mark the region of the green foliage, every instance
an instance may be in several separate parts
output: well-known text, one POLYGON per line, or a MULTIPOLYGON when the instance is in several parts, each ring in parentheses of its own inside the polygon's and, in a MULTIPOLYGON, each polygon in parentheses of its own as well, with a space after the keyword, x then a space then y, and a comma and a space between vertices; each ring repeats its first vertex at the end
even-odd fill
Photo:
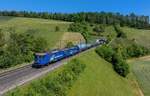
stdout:
POLYGON ((124 60, 120 51, 121 50, 118 50, 116 51, 109 46, 103 45, 105 46, 103 46, 96 48, 96 50, 97 54, 103 58, 107 61, 113 64, 114 70, 120 75, 124 77, 126 77, 127 76, 129 72, 129 68, 128 64, 124 60))
POLYGON ((134 57, 139 57, 144 56, 150 54, 150 49, 147 48, 137 44, 138 43, 136 43, 132 41, 130 41, 130 44, 127 44, 124 42, 117 43, 119 44, 117 46, 113 46, 116 51, 119 50, 120 50, 121 53, 124 59, 126 59, 134 57))
POLYGON ((118 63, 114 66, 115 71, 120 75, 124 77, 126 77, 127 76, 129 72, 129 68, 128 64, 125 63, 127 62, 123 61, 118 63))
POLYGON ((68 42, 66 46, 68 48, 73 47, 75 45, 71 42, 68 42))
POLYGON ((42 37, 40 37, 35 40, 34 41, 34 47, 33 51, 36 52, 40 52, 47 51, 48 45, 47 41, 42 37))
POLYGON ((114 65, 114 70, 119 74, 124 77, 126 77, 128 75, 129 71, 129 66, 126 62, 125 59, 124 61, 120 52, 116 52, 118 53, 114 54, 112 58, 113 58, 112 61, 112 62, 114 65))
POLYGON ((3 33, 2 29, 0 29, 0 47, 4 46, 5 42, 6 44, 5 40, 4 31, 3 33))
POLYGON ((112 60, 112 57, 114 53, 113 49, 109 46, 103 45, 105 46, 103 46, 96 48, 96 52, 103 58, 109 62, 113 61, 112 60))
POLYGON ((143 56, 149 54, 149 52, 150 50, 144 47, 137 44, 133 44, 131 45, 126 48, 128 56, 129 57, 138 57, 143 56))
POLYGON ((60 27, 58 26, 55 27, 55 32, 56 32, 60 31, 60 27))
POLYGON ((119 25, 114 25, 114 29, 115 29, 117 33, 117 34, 118 39, 119 37, 123 38, 127 38, 126 33, 125 35, 125 31, 124 33, 123 31, 120 27, 119 25))
POLYGON ((90 25, 86 22, 83 22, 79 23, 75 23, 71 24, 69 28, 68 27, 68 31, 79 32, 82 34, 86 41, 87 42, 89 42, 90 36, 90 32, 92 31, 90 25))
POLYGON ((98 25, 94 27, 93 30, 94 31, 98 33, 100 36, 100 32, 101 33, 105 31, 105 26, 101 25, 98 25))
POLYGON ((59 71, 57 74, 52 77, 53 76, 47 76, 43 79, 38 80, 30 84, 26 87, 26 91, 23 91, 25 90, 21 88, 21 89, 14 90, 13 92, 9 92, 6 96, 13 96, 11 95, 20 96, 66 96, 67 94, 67 90, 69 90, 73 84, 77 79, 79 75, 83 72, 86 66, 84 65, 86 64, 80 63, 82 62, 76 59, 73 59, 70 63, 65 66, 63 70, 59 71))
POLYGON ((47 43, 44 42, 46 42, 44 38, 35 38, 31 32, 31 30, 29 31, 24 33, 20 33, 10 32, 9 41, 7 42, 7 46, 1 50, 0 59, 0 68, 6 68, 17 65, 18 64, 20 64, 26 62, 31 62, 33 59, 33 51, 36 50, 41 51, 46 48, 44 47, 47 46, 47 43))

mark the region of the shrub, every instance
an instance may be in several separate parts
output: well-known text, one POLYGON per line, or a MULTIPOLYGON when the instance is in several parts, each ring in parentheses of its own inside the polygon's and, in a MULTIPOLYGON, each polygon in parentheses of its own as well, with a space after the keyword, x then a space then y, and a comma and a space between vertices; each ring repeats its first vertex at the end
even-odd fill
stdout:
POLYGON ((55 32, 61 31, 60 30, 60 29, 57 25, 55 28, 55 32))
POLYGON ((34 47, 33 51, 36 52, 43 52, 47 50, 48 43, 47 42, 43 37, 39 37, 40 38, 36 38, 34 41, 34 47))
POLYGON ((105 27, 103 25, 99 25, 98 27, 98 25, 94 27, 93 30, 94 31, 98 33, 99 36, 100 34, 101 33, 105 31, 105 27))
POLYGON ((69 48, 74 46, 75 45, 71 42, 68 42, 66 46, 66 48, 69 48))
POLYGON ((124 77, 126 77, 129 72, 129 66, 126 62, 125 59, 124 61, 121 55, 121 53, 119 56, 118 52, 117 54, 114 54, 113 57, 112 61, 114 69, 118 74, 124 77))
POLYGON ((112 62, 112 57, 114 53, 113 49, 109 46, 103 45, 103 46, 96 48, 96 53, 99 53, 97 54, 106 60, 106 61, 111 62, 112 62))
POLYGON ((96 48, 96 50, 97 54, 103 58, 107 61, 111 63, 112 63, 114 70, 120 75, 124 77, 126 77, 129 72, 129 68, 128 64, 124 61, 121 53, 120 50, 116 51, 109 46, 103 45, 105 46, 103 46, 96 48))
POLYGON ((77 23, 73 23, 69 26, 68 31, 79 32, 81 33, 86 41, 87 42, 89 42, 90 36, 90 32, 92 32, 92 30, 90 26, 87 22, 83 22, 79 23, 75 22, 77 23))
POLYGON ((115 64, 114 68, 116 72, 120 75, 124 77, 126 77, 129 72, 129 66, 124 62, 120 62, 116 64, 115 64))
POLYGON ((127 38, 127 34, 126 36, 125 32, 123 32, 123 31, 120 27, 119 25, 114 25, 114 28, 117 34, 118 39, 119 37, 123 38, 127 38))
POLYGON ((138 45, 134 43, 135 44, 133 44, 130 46, 129 46, 126 48, 128 56, 131 57, 138 57, 143 56, 149 54, 149 49, 142 46, 138 45))

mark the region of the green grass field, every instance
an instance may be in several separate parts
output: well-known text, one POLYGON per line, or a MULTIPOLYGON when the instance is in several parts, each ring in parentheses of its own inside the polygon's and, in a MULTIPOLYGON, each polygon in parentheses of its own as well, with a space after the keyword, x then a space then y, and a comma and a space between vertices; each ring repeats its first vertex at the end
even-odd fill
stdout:
POLYGON ((66 33, 69 26, 70 22, 66 22, 53 20, 39 19, 29 18, 13 17, 0 17, 0 28, 7 32, 10 31, 8 30, 14 28, 16 32, 26 32, 28 30, 34 30, 35 32, 35 36, 41 36, 45 38, 48 42, 49 43, 49 47, 52 48, 55 44, 57 42, 61 39, 61 35, 62 37, 65 31, 66 33), (55 28, 57 25, 60 29, 59 32, 55 32, 55 28))
POLYGON ((125 30, 123 31, 127 33, 127 37, 131 40, 135 39, 135 41, 139 44, 148 48, 150 48, 150 30, 136 29, 125 27, 121 29, 125 30))
POLYGON ((127 79, 121 77, 113 70, 112 65, 99 57, 94 51, 89 51, 91 52, 88 52, 79 56, 78 58, 83 62, 86 64, 86 68, 84 72, 81 75, 81 76, 74 85, 69 92, 68 96, 135 96, 131 86, 130 85, 127 79))
POLYGON ((133 72, 136 77, 137 80, 145 96, 150 96, 150 57, 146 58, 138 59, 135 59, 130 61, 130 64, 133 72))

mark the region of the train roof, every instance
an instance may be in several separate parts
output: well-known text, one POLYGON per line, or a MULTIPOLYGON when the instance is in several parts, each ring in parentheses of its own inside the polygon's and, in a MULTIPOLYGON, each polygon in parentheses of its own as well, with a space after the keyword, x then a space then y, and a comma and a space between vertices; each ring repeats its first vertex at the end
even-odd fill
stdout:
POLYGON ((35 53, 35 55, 42 55, 40 56, 47 54, 45 53, 35 53))

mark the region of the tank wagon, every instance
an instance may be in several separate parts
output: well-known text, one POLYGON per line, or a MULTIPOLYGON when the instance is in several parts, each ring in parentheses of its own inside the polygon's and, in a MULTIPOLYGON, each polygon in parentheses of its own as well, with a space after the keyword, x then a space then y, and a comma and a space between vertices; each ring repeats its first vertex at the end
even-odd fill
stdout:
POLYGON ((104 44, 106 43, 106 39, 97 39, 96 42, 92 43, 94 44, 89 44, 83 43, 76 45, 70 48, 60 49, 62 50, 57 50, 49 52, 41 53, 35 53, 34 56, 34 64, 31 66, 34 67, 38 68, 41 67, 46 66, 50 64, 61 60, 69 57, 79 53, 86 50, 99 45, 104 44))

